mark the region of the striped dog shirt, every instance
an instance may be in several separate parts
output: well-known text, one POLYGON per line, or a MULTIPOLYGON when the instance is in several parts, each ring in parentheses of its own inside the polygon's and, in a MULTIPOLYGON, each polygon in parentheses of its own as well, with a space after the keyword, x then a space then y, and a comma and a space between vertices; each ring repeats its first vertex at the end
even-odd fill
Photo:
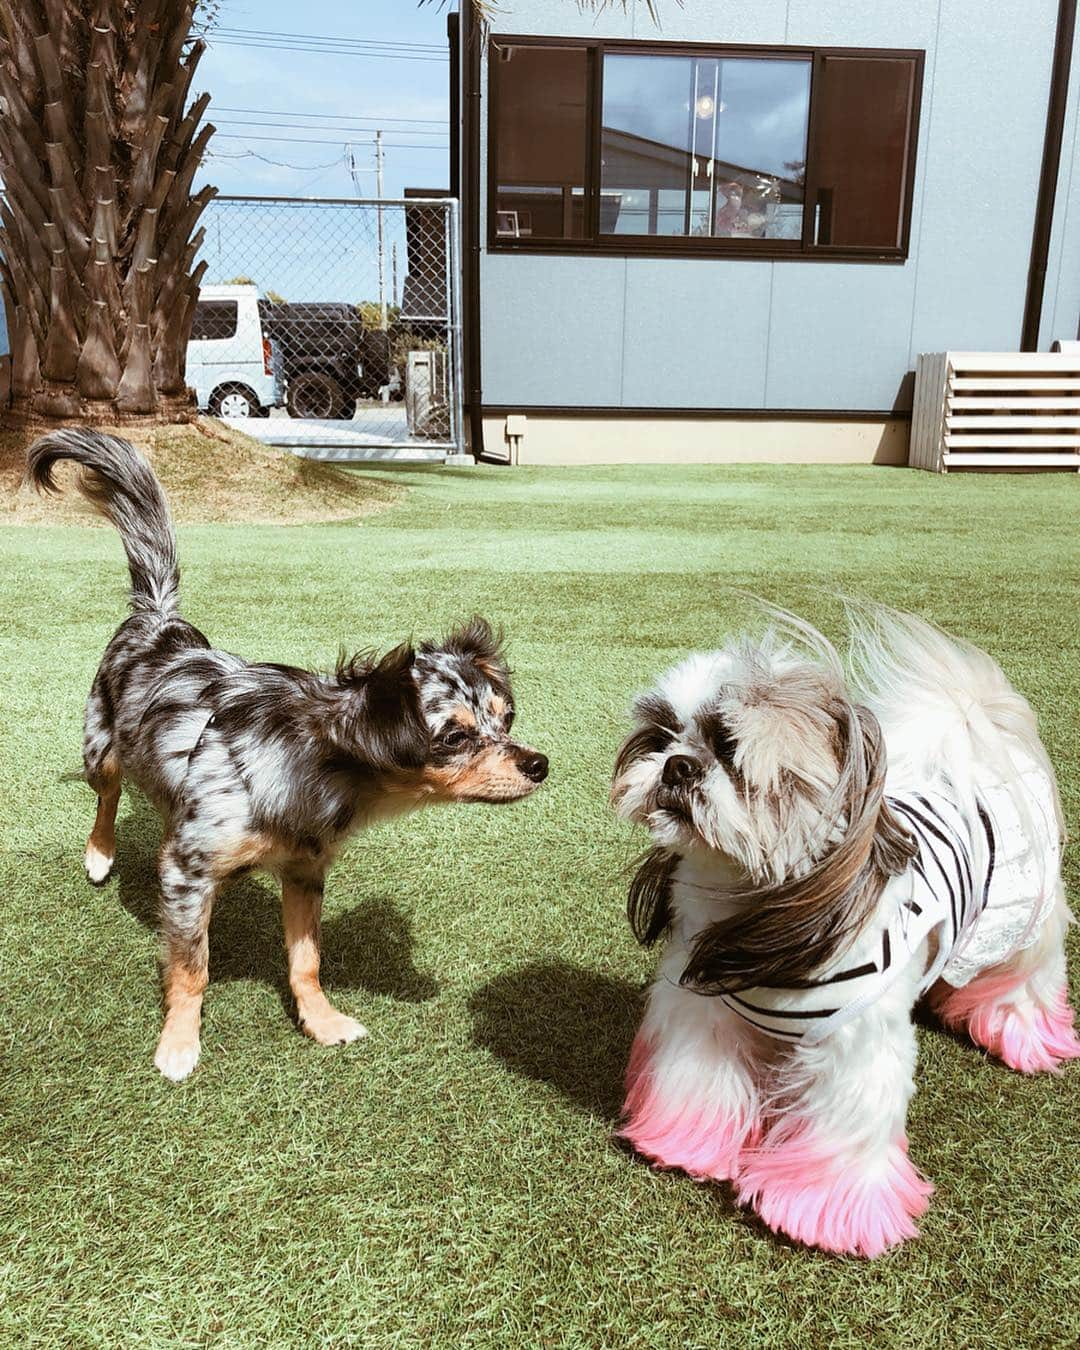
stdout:
POLYGON ((814 1043, 853 1019, 882 996, 920 950, 930 933, 937 933, 937 949, 919 984, 920 995, 941 977, 958 986, 1033 941, 1053 902, 1059 851, 1051 788, 1044 775, 1033 767, 1020 777, 1038 835, 1047 834, 1031 843, 1031 824, 1021 816, 1012 793, 1002 786, 981 792, 974 820, 970 820, 951 797, 937 791, 899 793, 886 800, 914 837, 919 850, 906 871, 886 884, 874 918, 857 941, 805 988, 761 987, 719 996, 729 1009, 759 1029, 781 1039, 814 1043))

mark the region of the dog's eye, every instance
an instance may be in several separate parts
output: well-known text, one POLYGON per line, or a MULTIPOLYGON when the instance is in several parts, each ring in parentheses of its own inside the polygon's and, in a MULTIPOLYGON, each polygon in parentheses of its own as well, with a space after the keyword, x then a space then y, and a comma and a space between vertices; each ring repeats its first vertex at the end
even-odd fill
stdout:
POLYGON ((642 744, 648 753, 661 754, 667 749, 675 738, 674 732, 660 726, 649 726, 641 729, 640 734, 642 744))
POLYGON ((453 748, 463 745, 467 739, 467 732, 460 728, 452 727, 443 733, 440 738, 442 744, 449 748, 453 748))
POLYGON ((713 734, 712 743, 713 749, 717 759, 724 765, 729 766, 733 763, 737 745, 736 739, 723 723, 718 722, 713 734))
POLYGON ((515 716, 515 709, 511 709, 505 714, 504 727, 506 731, 510 730, 513 724, 515 716))
POLYGON ((715 712, 711 712, 698 719, 698 729, 703 739, 710 745, 717 760, 726 767, 732 767, 737 745, 737 741, 724 719, 715 712))

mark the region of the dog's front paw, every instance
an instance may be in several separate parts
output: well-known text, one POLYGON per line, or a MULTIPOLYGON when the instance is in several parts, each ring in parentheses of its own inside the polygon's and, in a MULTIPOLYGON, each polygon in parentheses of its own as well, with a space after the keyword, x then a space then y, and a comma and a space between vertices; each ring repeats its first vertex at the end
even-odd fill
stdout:
POLYGON ((103 885, 110 875, 114 861, 112 856, 108 856, 97 849, 94 845, 90 844, 86 849, 84 856, 84 866, 88 880, 95 886, 103 885))
POLYGON ((174 1082, 179 1082, 189 1076, 198 1062, 200 1051, 199 1039, 181 1039, 164 1032, 159 1041, 154 1060, 156 1066, 164 1077, 174 1082))
POLYGON ((299 1024, 302 1031, 319 1044, 329 1046, 347 1044, 367 1036, 367 1029, 356 1020, 329 1007, 323 1010, 301 1011, 299 1018, 299 1024))
POLYGON ((831 1252, 873 1258, 919 1233, 913 1221, 926 1210, 933 1187, 914 1167, 907 1156, 907 1140, 895 1142, 876 1158, 852 1160, 846 1164, 804 1132, 775 1145, 747 1151, 742 1155, 737 1183, 739 1203, 750 1205, 769 1227, 807 1245, 831 1252))
POLYGON ((680 1169, 696 1180, 726 1181, 734 1177, 740 1150, 756 1138, 757 1126, 734 1090, 710 1100, 707 1094, 693 1102, 672 1093, 669 1084, 655 1075, 651 1064, 653 1051, 647 1040, 640 1035, 635 1041, 627 1074, 627 1093, 623 1109, 624 1123, 617 1133, 631 1144, 635 1151, 659 1167, 680 1169))

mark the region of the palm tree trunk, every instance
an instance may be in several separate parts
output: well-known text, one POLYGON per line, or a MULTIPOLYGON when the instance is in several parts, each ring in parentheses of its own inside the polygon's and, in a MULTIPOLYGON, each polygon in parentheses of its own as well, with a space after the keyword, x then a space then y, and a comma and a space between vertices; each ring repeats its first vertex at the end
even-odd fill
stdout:
POLYGON ((203 234, 195 225, 214 188, 191 195, 191 185, 214 127, 200 124, 210 98, 205 93, 184 110, 203 42, 189 42, 194 0, 0 0, 0 168, 6 189, 0 205, 0 290, 6 310, 12 351, 12 405, 8 413, 16 420, 187 421, 195 414, 193 396, 184 383, 184 360, 204 264, 193 264, 203 234))

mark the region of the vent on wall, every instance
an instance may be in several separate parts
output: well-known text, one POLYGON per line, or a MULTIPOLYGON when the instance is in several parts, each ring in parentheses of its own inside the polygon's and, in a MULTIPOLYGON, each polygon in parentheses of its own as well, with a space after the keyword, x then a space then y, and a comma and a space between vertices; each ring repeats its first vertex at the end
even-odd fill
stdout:
POLYGON ((958 468, 1059 468, 1080 470, 1080 355, 948 352, 920 355, 917 361, 909 465, 941 473, 958 468))

